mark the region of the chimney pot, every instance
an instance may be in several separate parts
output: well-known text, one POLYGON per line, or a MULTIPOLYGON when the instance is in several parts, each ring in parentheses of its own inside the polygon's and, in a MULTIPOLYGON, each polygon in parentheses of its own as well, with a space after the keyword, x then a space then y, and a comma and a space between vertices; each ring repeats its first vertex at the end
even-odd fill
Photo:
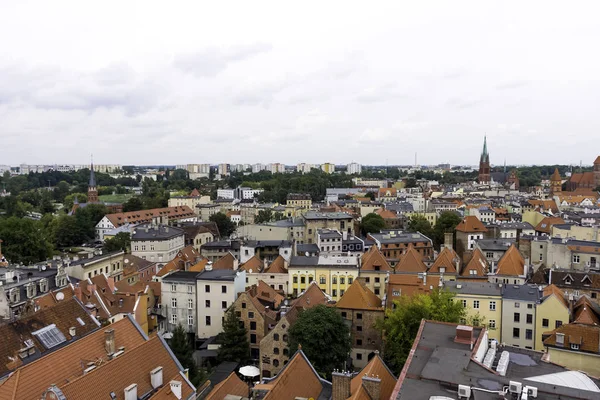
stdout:
POLYGON ((114 329, 108 329, 104 331, 105 335, 105 349, 108 355, 111 355, 115 353, 115 340, 114 329))
POLYGON ((344 400, 348 399, 351 395, 351 385, 352 375, 345 372, 344 370, 340 372, 334 372, 332 375, 332 400, 344 400))
POLYGON ((76 336, 76 327, 70 327, 69 330, 69 335, 72 337, 76 336))

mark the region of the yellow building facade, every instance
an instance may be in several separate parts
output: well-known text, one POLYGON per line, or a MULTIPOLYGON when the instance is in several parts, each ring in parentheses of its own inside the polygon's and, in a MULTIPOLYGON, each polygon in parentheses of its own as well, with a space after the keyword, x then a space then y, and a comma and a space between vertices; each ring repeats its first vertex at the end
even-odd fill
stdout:
POLYGON ((329 257, 325 259, 318 257, 312 257, 300 256, 298 257, 292 257, 288 270, 289 279, 288 294, 295 297, 300 295, 303 291, 307 289, 311 282, 316 281, 320 289, 329 295, 332 299, 337 301, 341 298, 348 288, 357 278, 359 273, 357 262, 355 257, 329 257), (340 265, 336 261, 341 261, 340 265))
POLYGON ((570 314, 568 304, 561 290, 554 285, 550 285, 544 289, 544 299, 537 307, 536 312, 534 349, 541 352, 544 348, 542 336, 546 332, 550 332, 564 324, 568 324, 570 319, 570 314))

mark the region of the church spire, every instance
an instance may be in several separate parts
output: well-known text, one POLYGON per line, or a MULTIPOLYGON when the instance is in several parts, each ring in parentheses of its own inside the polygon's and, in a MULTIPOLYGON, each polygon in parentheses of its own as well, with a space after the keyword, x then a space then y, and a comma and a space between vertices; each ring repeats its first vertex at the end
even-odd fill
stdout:
POLYGON ((88 187, 96 187, 96 182, 94 169, 93 162, 93 157, 92 155, 91 162, 90 175, 88 187))
POLYGON ((488 162, 489 162, 489 156, 487 148, 487 135, 484 136, 484 141, 483 150, 481 156, 481 161, 488 162))
POLYGON ((88 198, 87 202, 90 203, 96 203, 99 201, 95 175, 93 164, 93 155, 92 157, 90 171, 90 175, 88 187, 88 198))

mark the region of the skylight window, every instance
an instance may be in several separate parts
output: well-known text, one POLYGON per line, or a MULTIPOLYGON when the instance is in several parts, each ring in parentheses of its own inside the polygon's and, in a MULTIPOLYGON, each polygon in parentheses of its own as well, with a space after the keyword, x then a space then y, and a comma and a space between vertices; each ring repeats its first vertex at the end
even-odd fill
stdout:
POLYGON ((78 323, 82 326, 86 325, 85 324, 85 322, 79 317, 76 318, 76 319, 78 323))
POLYGON ((38 338, 47 349, 50 349, 66 341, 65 337, 55 324, 52 324, 32 333, 34 335, 38 338))

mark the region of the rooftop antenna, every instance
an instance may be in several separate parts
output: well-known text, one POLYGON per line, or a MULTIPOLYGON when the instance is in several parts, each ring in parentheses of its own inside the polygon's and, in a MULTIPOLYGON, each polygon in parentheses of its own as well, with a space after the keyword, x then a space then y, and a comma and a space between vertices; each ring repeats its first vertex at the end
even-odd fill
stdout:
POLYGON ((417 165, 417 152, 415 152, 415 168, 417 165))

